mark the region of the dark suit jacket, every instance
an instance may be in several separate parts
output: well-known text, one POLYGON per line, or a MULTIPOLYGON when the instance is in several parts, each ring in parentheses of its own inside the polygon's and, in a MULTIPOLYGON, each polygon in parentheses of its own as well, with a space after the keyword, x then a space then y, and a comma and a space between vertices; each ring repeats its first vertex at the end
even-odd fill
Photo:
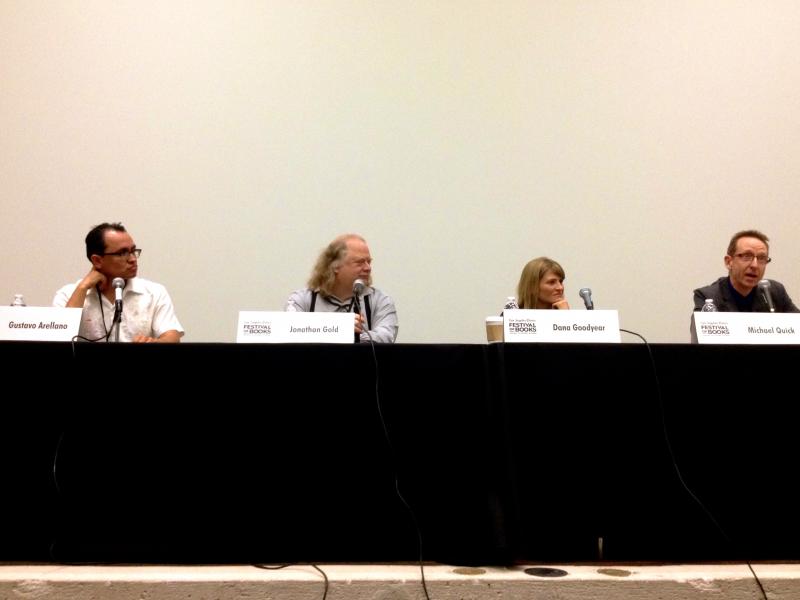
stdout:
MULTIPOLYGON (((694 290, 694 310, 699 311, 702 307, 706 298, 713 298, 719 312, 740 312, 732 296, 728 283, 728 279, 726 275, 710 285, 694 290)), ((770 279, 770 290, 776 312, 800 312, 797 306, 795 306, 782 284, 770 279)), ((769 312, 768 303, 760 290, 756 290, 756 297, 753 303, 752 312, 769 312)))

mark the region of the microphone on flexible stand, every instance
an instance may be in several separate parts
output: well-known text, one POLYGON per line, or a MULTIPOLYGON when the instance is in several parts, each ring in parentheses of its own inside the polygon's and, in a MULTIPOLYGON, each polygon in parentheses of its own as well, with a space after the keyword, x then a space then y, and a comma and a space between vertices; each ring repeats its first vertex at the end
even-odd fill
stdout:
POLYGON ((365 282, 361 279, 356 279, 353 284, 353 290, 354 306, 358 314, 361 314, 361 306, 360 297, 363 293, 365 288, 365 282))
POLYGON ((121 316, 122 309, 123 303, 122 295, 123 289, 126 284, 124 278, 117 277, 112 280, 112 285, 115 291, 115 319, 121 316))
POLYGON ((770 281, 766 279, 763 279, 758 282, 758 287, 762 294, 769 308, 769 312, 773 313, 775 312, 775 308, 772 296, 771 297, 770 281))
MULTIPOLYGON (((361 279, 356 279, 353 284, 353 304, 355 312, 363 317, 361 309, 361 302, 360 298, 363 293, 365 288, 365 282, 361 279)), ((355 334, 355 340, 356 342, 360 341, 359 336, 356 332, 355 334)))
POLYGON ((591 288, 582 288, 579 290, 579 294, 583 300, 585 305, 586 310, 593 310, 594 308, 593 302, 591 296, 591 288))
POLYGON ((115 292, 115 309, 112 324, 112 329, 115 333, 115 337, 114 341, 119 341, 119 330, 121 319, 123 304, 122 294, 126 283, 123 278, 117 277, 112 280, 112 286, 115 292))

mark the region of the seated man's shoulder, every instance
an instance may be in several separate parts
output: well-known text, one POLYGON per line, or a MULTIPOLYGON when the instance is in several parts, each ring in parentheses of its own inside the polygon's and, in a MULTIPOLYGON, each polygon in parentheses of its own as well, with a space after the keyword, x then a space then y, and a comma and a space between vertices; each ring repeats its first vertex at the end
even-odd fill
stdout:
POLYGON ((310 310, 312 291, 308 288, 300 288, 290 293, 286 303, 285 310, 292 312, 296 311, 300 311, 302 312, 310 310))
POLYGON ((80 282, 81 281, 78 281, 74 282, 65 284, 58 289, 57 292, 68 292, 70 293, 75 290, 80 282))
POLYGON ((726 277, 722 277, 707 285, 699 287, 694 290, 696 292, 705 293, 709 293, 719 289, 719 286, 724 283, 727 278, 726 277))
POLYGON ((375 287, 371 287, 371 294, 377 299, 384 299, 388 301, 393 302, 392 297, 378 288, 375 287))
POLYGON ((300 300, 300 299, 305 300, 310 299, 312 295, 312 290, 308 288, 302 288, 292 291, 289 296, 289 299, 300 300))
POLYGON ((134 292, 143 293, 147 293, 155 295, 161 295, 168 294, 166 286, 160 283, 147 279, 139 277, 136 277, 129 280, 129 284, 134 292))
POLYGON ((53 300, 52 305, 56 307, 65 307, 69 299, 78 287, 79 281, 72 283, 67 283, 56 290, 53 300))
POLYGON ((776 288, 778 290, 782 292, 785 292, 785 287, 781 282, 774 280, 770 279, 770 287, 776 288))

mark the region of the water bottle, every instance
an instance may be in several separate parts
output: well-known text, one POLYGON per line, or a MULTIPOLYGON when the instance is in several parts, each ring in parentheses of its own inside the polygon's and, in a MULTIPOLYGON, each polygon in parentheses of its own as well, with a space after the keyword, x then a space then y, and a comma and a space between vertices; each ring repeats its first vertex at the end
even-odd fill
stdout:
POLYGON ((518 309, 519 307, 515 297, 513 296, 508 296, 504 307, 504 311, 506 309, 518 309))
POLYGON ((704 304, 701 309, 702 312, 717 312, 718 310, 712 298, 706 298, 704 304))
POLYGON ((16 294, 15 293, 13 303, 12 301, 11 306, 22 306, 22 307, 26 306, 26 303, 25 303, 23 294, 16 294))

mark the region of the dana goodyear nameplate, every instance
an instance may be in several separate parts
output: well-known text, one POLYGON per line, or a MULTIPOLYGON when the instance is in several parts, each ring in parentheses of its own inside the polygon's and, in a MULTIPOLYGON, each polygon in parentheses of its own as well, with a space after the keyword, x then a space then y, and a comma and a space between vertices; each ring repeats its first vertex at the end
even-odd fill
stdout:
POLYGON ((504 342, 509 343, 530 343, 535 342, 562 343, 620 343, 620 335, 617 310, 547 310, 513 309, 504 311, 504 342))
POLYGON ((354 323, 355 315, 350 313, 262 311, 239 311, 236 343, 354 343, 354 323))
POLYGON ((728 312, 693 312, 693 322, 692 341, 704 344, 800 344, 800 313, 728 312))
POLYGON ((82 308, 44 307, 22 307, 0 306, 0 340, 41 341, 70 341, 78 334, 82 312, 82 308))

